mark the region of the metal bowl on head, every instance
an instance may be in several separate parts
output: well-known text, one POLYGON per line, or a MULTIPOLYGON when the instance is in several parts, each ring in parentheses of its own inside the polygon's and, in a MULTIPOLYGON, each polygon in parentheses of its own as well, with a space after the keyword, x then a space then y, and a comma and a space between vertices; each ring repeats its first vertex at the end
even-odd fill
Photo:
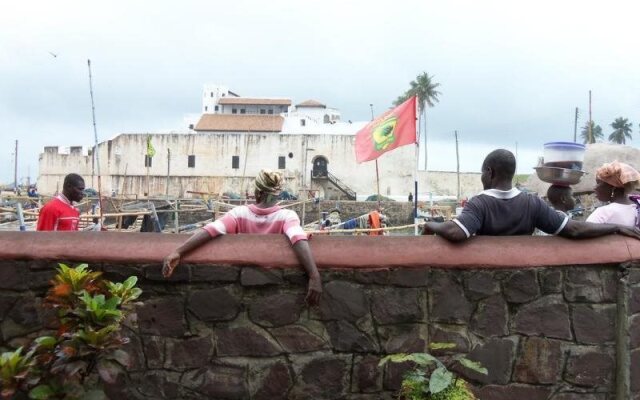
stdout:
POLYGON ((570 169, 555 167, 540 166, 535 168, 537 175, 542 181, 553 184, 562 185, 574 185, 578 183, 586 173, 585 171, 570 169))

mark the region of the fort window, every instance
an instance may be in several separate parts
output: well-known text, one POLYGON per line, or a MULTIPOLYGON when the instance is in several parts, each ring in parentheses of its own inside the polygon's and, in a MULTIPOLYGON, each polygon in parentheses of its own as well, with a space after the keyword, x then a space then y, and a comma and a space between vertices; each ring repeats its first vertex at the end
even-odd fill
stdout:
POLYGON ((188 168, 195 168, 195 155, 188 155, 188 168))
POLYGON ((151 167, 152 165, 152 157, 151 157, 147 155, 145 155, 145 167, 151 167))
POLYGON ((219 110, 219 106, 217 104, 214 109, 214 111, 218 112, 217 111, 219 110))
POLYGON ((244 109, 240 109, 240 114, 245 114, 246 113, 246 109, 242 108, 244 109))
POLYGON ((205 112, 208 111, 208 106, 205 106, 205 112))
POLYGON ((269 109, 268 112, 268 114, 273 114, 273 112, 274 114, 273 109, 269 109))
POLYGON ((278 159, 278 169, 285 169, 286 167, 286 158, 283 156, 279 156, 278 159))
POLYGON ((300 120, 300 125, 303 126, 305 126, 306 125, 306 121, 303 119, 300 120))
POLYGON ((232 168, 235 169, 239 169, 239 156, 232 156, 232 168))
POLYGON ((264 109, 260 109, 260 114, 265 114, 266 112, 266 110, 264 109))
POLYGON ((232 108, 232 114, 237 114, 237 109, 236 108, 232 108))

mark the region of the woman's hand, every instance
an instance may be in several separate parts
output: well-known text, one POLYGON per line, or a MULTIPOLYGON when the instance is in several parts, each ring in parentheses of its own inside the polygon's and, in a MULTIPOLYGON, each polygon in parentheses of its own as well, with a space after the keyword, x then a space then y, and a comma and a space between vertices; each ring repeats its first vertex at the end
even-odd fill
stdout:
POLYGON ((319 275, 315 276, 309 277, 308 290, 307 295, 304 301, 310 306, 318 306, 319 302, 322 292, 322 283, 321 279, 319 275))
POLYGON ((165 278, 169 278, 172 274, 175 268, 179 265, 181 256, 178 252, 173 252, 167 256, 164 260, 163 264, 162 273, 165 278))

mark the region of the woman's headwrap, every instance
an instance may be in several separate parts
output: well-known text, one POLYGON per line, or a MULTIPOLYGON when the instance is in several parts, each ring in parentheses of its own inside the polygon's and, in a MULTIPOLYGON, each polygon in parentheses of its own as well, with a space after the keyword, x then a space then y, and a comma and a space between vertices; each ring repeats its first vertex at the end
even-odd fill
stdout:
POLYGON ((256 189, 261 192, 277 196, 282 190, 283 179, 282 175, 278 172, 273 171, 266 169, 262 169, 256 178, 254 184, 256 189))
POLYGON ((640 173, 632 167, 630 165, 616 161, 610 163, 606 163, 596 170, 596 178, 607 183, 612 186, 618 188, 622 188, 629 183, 640 181, 640 173))

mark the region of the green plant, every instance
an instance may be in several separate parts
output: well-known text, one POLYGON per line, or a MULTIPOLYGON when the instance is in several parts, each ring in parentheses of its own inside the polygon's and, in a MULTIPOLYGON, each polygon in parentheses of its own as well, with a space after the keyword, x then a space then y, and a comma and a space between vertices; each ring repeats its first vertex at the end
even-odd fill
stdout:
MULTIPOLYGON (((400 398, 408 400, 472 400, 476 399, 464 380, 454 375, 441 360, 428 353, 414 353, 410 354, 396 354, 385 356, 378 365, 382 366, 388 362, 400 363, 409 362, 416 364, 416 368, 404 376, 400 392, 400 398)), ((485 375, 489 372, 479 363, 471 360, 461 355, 457 355, 452 358, 451 363, 458 363, 466 368, 485 375)), ((433 350, 450 349, 454 348, 456 344, 446 343, 432 343, 429 347, 433 350)))
POLYGON ((92 272, 85 263, 72 268, 60 263, 45 300, 45 305, 54 309, 58 318, 58 329, 55 336, 43 336, 34 340, 26 353, 22 347, 12 352, 3 353, 0 357, 0 382, 3 388, 0 397, 11 398, 17 393, 27 394, 29 398, 38 400, 57 399, 75 399, 94 400, 106 398, 103 392, 96 386, 97 378, 89 379, 95 371, 102 382, 113 383, 122 369, 130 364, 130 356, 120 348, 128 341, 120 334, 122 322, 130 311, 130 307, 142 292, 136 287, 137 277, 131 277, 122 283, 112 283, 102 278, 100 272, 92 272))

